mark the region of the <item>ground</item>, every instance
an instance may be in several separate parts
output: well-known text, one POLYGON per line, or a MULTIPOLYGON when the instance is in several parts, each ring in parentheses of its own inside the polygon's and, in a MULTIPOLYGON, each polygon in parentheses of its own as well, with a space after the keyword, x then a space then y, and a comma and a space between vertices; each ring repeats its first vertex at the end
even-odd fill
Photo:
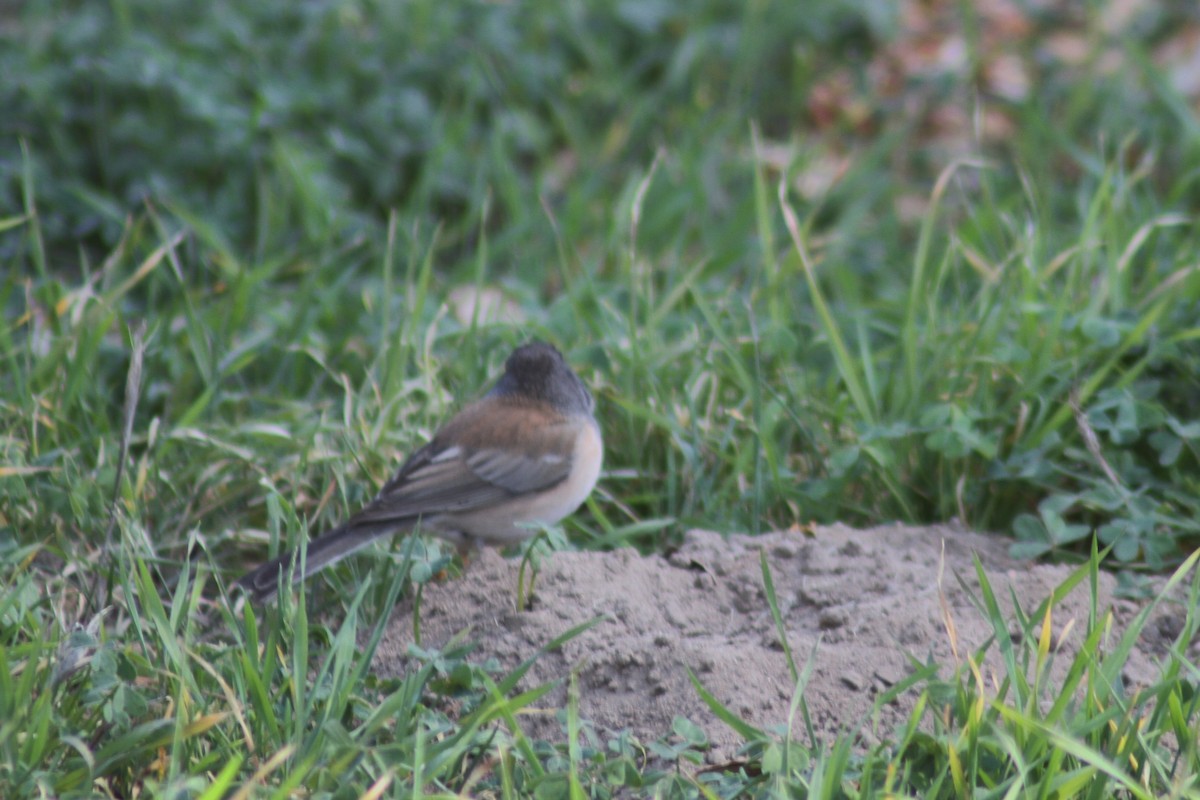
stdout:
MULTIPOLYGON (((507 671, 570 628, 600 615, 604 620, 556 651, 541 655, 522 684, 527 688, 552 680, 561 684, 539 704, 548 712, 520 718, 528 735, 555 740, 565 736, 553 710, 566 707, 566 679, 572 670, 579 672, 581 717, 591 721, 601 741, 626 728, 646 742, 670 734, 675 716, 686 717, 703 729, 712 745, 705 757, 714 764, 733 757, 742 740, 703 703, 686 673, 689 667, 708 690, 740 718, 762 729, 780 728, 788 722, 795 687, 767 600, 759 553, 765 551, 791 650, 801 670, 812 653, 815 665, 803 695, 817 735, 830 741, 839 731, 862 728, 860 744, 894 736, 918 695, 914 688, 871 715, 875 698, 909 674, 913 661, 942 663, 941 679, 994 634, 979 606, 980 588, 972 556, 977 556, 1016 636, 1021 629, 1012 612, 1014 597, 1027 615, 1072 573, 1071 566, 1021 563, 1008 557, 1009 540, 950 527, 882 527, 866 530, 835 526, 750 537, 693 530, 674 554, 644 556, 629 548, 610 552, 557 552, 543 561, 530 611, 515 611, 518 563, 489 551, 470 564, 463 577, 427 586, 421 601, 421 644, 436 650, 461 633, 477 644, 472 659, 494 659, 507 671)), ((1178 607, 1166 603, 1155 610, 1121 676, 1128 686, 1152 683, 1177 629, 1178 607)), ((1052 681, 1060 680, 1088 629, 1091 591, 1085 579, 1053 611, 1052 681)), ((403 674, 412 662, 413 620, 411 600, 399 605, 376 655, 375 670, 386 677, 403 674)), ((1098 613, 1114 612, 1108 639, 1113 644, 1144 603, 1116 596, 1116 578, 1101 572, 1097 588, 1098 613)), ((1002 667, 992 654, 981 672, 990 685, 1002 667)), ((803 724, 796 713, 791 728, 803 739, 803 724)))

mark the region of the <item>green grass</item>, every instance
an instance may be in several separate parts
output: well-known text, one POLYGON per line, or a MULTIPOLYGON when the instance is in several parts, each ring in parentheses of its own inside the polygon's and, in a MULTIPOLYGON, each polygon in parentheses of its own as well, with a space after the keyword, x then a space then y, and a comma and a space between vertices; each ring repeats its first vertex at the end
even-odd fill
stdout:
MULTIPOLYGON (((912 725, 864 757, 839 740, 813 752, 746 730, 761 776, 727 775, 706 784, 642 768, 641 743, 586 741, 563 750, 488 729, 536 700, 456 652, 429 654, 423 670, 399 683, 371 678, 357 641, 382 621, 407 568, 419 584, 448 561, 436 543, 419 543, 402 559, 356 559, 317 580, 347 611, 337 627, 289 607, 243 623, 212 602, 241 569, 355 509, 444 417, 493 377, 509 347, 534 335, 558 342, 598 396, 609 474, 567 531, 580 547, 669 548, 689 525, 754 531, 813 521, 962 520, 976 528, 1015 534, 1020 554, 1072 559, 1095 571, 1094 541, 1125 571, 1175 569, 1200 542, 1200 280, 1194 216, 1200 162, 1195 115, 1154 61, 1154 49, 1190 12, 1144 17, 1119 36, 1089 26, 1091 56, 1115 50, 1124 67, 1112 73, 1044 64, 1022 100, 981 99, 1014 120, 1013 135, 975 143, 964 161, 911 117, 902 98, 971 114, 975 85, 965 74, 909 76, 900 96, 873 96, 861 61, 894 43, 894 12, 873 2, 633 4, 216 4, 126 2, 32 6, 5 17, 0 45, 0 376, 0 796, 172 793, 218 798, 258 780, 283 796, 299 785, 333 796, 491 790, 507 796, 660 792, 664 796, 749 793, 1047 796, 1196 792, 1196 667, 1175 653, 1158 684, 1129 699, 1113 685, 1124 651, 1103 649, 1099 616, 1072 687, 1023 686, 1022 660, 1040 656, 1002 641, 1011 683, 998 694, 961 670, 949 684, 929 681, 912 725), (818 123, 808 101, 834 74, 866 111, 818 123), (454 290, 500 292, 520 321, 492 322, 451 303, 454 290), (817 192, 797 188, 811 172, 846 157, 845 173, 817 192), (1087 688, 1089 703, 1046 713, 1033 699, 1087 688), (425 693, 460 696, 464 712, 453 719, 427 706, 425 693), (1167 735, 1188 743, 1174 760, 1162 748, 1167 735)), ((1019 51, 1028 56, 1057 22, 1046 18, 1019 51)), ((979 22, 965 2, 950 16, 968 32, 979 22)), ((971 60, 988 56, 970 36, 971 60)))

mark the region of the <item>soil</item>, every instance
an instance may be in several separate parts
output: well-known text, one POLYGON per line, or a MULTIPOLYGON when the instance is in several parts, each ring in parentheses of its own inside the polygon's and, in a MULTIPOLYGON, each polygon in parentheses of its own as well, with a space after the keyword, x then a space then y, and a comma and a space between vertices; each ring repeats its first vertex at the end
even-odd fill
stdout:
MULTIPOLYGON (((1023 635, 1013 612, 1014 597, 1027 616, 1073 572, 1071 566, 1021 563, 1008 557, 1009 541, 951 527, 883 527, 865 530, 836 526, 750 537, 692 530, 679 550, 668 556, 644 556, 629 548, 612 552, 560 552, 543 559, 530 610, 515 611, 518 563, 489 550, 478 555, 460 578, 426 586, 421 603, 421 647, 437 650, 461 634, 477 644, 471 660, 495 660, 506 673, 571 628, 599 616, 603 621, 555 649, 539 656, 520 687, 558 682, 536 711, 519 718, 528 736, 564 741, 564 725, 554 712, 567 706, 567 676, 579 674, 580 712, 604 741, 625 729, 644 742, 671 737, 674 718, 683 716, 702 728, 711 744, 705 758, 716 764, 732 758, 743 741, 703 703, 687 672, 740 719, 760 729, 782 731, 790 721, 795 737, 807 739, 800 714, 792 711, 796 689, 767 599, 760 557, 765 552, 789 646, 799 671, 812 659, 812 672, 802 694, 817 737, 829 742, 839 732, 861 729, 859 746, 892 737, 907 720, 922 684, 875 708, 877 697, 912 673, 913 663, 937 662, 943 680, 996 633, 979 606, 981 595, 974 559, 978 558, 1016 639, 1023 635)), ((1092 594, 1086 578, 1053 608, 1051 682, 1061 681, 1088 628, 1092 594)), ((1179 606, 1167 602, 1155 609, 1121 675, 1128 686, 1153 683, 1178 629, 1179 606)), ((377 652, 373 668, 382 676, 400 676, 412 665, 412 600, 398 606, 377 652)), ((1095 601, 1100 615, 1112 610, 1114 623, 1102 646, 1111 647, 1145 603, 1115 596, 1116 578, 1101 572, 1095 601)), ((998 684, 1002 668, 993 644, 981 670, 988 687, 998 684)), ((1194 641, 1188 653, 1196 664, 1200 643, 1194 641)), ((1029 624, 1034 637, 1041 624, 1029 624)))

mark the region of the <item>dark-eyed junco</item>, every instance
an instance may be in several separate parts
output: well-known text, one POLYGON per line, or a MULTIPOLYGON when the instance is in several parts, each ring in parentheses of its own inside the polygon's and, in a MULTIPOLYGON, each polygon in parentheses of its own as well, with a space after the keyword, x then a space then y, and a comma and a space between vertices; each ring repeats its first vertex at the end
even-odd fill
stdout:
POLYGON ((297 553, 288 553, 266 563, 239 579, 236 585, 260 602, 275 595, 282 574, 296 582, 335 562, 377 538, 416 529, 430 531, 462 547, 486 545, 502 546, 534 536, 537 524, 553 524, 574 511, 585 500, 596 483, 602 464, 602 437, 593 413, 595 400, 555 347, 536 341, 517 348, 507 359, 503 376, 487 394, 458 413, 427 444, 411 455, 373 501, 337 528, 308 543, 302 573, 297 553))

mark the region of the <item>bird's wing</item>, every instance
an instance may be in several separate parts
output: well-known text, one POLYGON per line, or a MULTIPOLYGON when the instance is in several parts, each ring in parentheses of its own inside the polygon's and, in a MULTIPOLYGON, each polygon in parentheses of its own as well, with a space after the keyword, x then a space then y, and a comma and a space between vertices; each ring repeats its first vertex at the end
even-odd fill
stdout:
POLYGON ((579 433, 579 422, 555 413, 493 403, 487 411, 488 429, 479 428, 476 407, 467 407, 433 441, 413 454, 370 504, 353 517, 353 523, 370 523, 473 510, 526 493, 545 490, 566 479, 571 472, 573 448, 579 433))

